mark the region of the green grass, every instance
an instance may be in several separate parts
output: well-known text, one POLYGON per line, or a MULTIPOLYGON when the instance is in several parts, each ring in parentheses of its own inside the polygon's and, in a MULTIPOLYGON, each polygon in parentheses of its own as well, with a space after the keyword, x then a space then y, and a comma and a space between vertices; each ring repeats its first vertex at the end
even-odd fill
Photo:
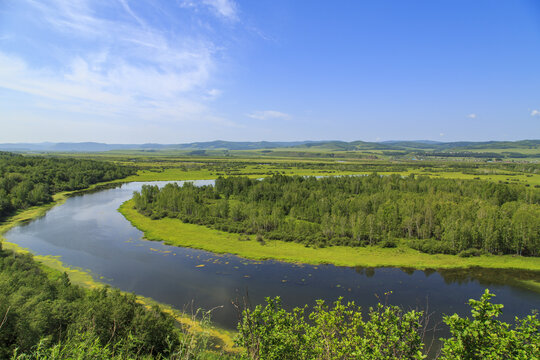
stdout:
POLYGON ((238 235, 220 231, 197 225, 184 223, 180 220, 168 218, 153 220, 139 213, 134 208, 131 200, 124 203, 119 210, 134 226, 144 232, 146 240, 163 241, 167 244, 176 246, 196 248, 218 253, 228 253, 255 260, 274 259, 282 261, 312 264, 323 264, 327 263, 343 266, 380 267, 384 266, 399 267, 412 267, 418 269, 441 269, 477 267, 505 269, 516 269, 540 271, 540 258, 517 257, 512 255, 496 256, 490 256, 486 255, 477 257, 463 258, 453 255, 438 254, 434 255, 425 254, 402 245, 394 249, 375 247, 354 247, 336 246, 325 248, 309 248, 297 243, 277 241, 267 241, 265 245, 260 245, 252 236, 250 241, 238 241, 238 235))

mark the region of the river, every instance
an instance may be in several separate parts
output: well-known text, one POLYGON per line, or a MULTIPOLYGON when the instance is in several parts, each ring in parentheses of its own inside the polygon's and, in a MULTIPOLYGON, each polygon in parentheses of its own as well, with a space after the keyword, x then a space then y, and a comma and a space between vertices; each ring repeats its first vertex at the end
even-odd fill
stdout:
MULTIPOLYGON (((494 301, 505 305, 502 319, 512 323, 514 316, 523 316, 540 307, 540 294, 518 287, 501 275, 503 270, 480 270, 426 271, 392 268, 359 268, 289 264, 275 261, 252 261, 229 255, 218 255, 205 251, 170 246, 142 239, 143 233, 132 226, 116 209, 132 196, 133 191, 140 189, 143 183, 132 182, 119 187, 71 197, 65 203, 50 210, 46 215, 27 224, 13 228, 4 235, 7 240, 29 249, 35 254, 59 256, 64 264, 89 270, 96 279, 128 292, 133 292, 182 309, 222 307, 212 311, 212 320, 221 327, 235 329, 238 315, 231 303, 247 296, 251 304, 263 303, 265 297, 280 296, 287 307, 312 305, 316 299, 335 300, 341 296, 366 309, 380 301, 401 306, 405 309, 427 309, 432 314, 431 326, 440 322, 442 313, 469 314, 468 298, 478 299, 487 287, 496 294, 494 301)), ((518 272, 519 276, 540 278, 538 273, 518 272)), ((211 180, 194 181, 198 185, 213 184, 211 180)), ((167 182, 151 182, 162 186, 167 182)))

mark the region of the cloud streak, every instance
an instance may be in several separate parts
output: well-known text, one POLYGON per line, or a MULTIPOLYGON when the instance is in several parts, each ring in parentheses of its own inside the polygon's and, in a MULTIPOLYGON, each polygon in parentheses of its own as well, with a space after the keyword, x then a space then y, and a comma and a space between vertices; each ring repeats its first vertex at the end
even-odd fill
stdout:
POLYGON ((290 118, 291 116, 288 114, 281 112, 273 110, 266 110, 262 111, 255 111, 251 113, 247 114, 248 117, 259 120, 271 120, 276 119, 285 120, 290 118))
MULTIPOLYGON (((45 45, 60 51, 50 57, 62 57, 60 62, 55 59, 37 64, 23 53, 0 51, 0 87, 31 96, 35 105, 42 107, 50 107, 60 111, 146 120, 173 121, 207 121, 228 126, 234 124, 213 114, 205 103, 222 92, 211 85, 212 77, 218 66, 219 50, 210 39, 198 34, 172 33, 162 28, 175 24, 153 24, 136 11, 127 0, 102 3, 87 0, 73 1, 50 0, 42 2, 26 0, 26 9, 42 24, 37 24, 52 30, 57 36, 51 36, 53 43, 45 45), (113 10, 122 15, 112 19, 106 15, 113 10)), ((224 16, 230 17, 237 16, 234 4, 227 1, 213 1, 211 5, 224 16)))

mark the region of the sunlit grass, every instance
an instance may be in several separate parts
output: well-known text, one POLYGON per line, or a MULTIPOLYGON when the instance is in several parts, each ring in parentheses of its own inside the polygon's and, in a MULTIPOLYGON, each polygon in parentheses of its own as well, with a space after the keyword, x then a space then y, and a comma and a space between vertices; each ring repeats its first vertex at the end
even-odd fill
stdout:
POLYGON ((438 254, 432 255, 426 254, 402 245, 396 248, 334 246, 325 248, 310 248, 298 243, 278 241, 267 241, 266 245, 262 245, 251 236, 250 241, 243 241, 238 239, 238 235, 208 228, 204 226, 184 223, 180 219, 165 218, 157 220, 153 220, 137 212, 133 207, 132 201, 127 201, 118 210, 136 227, 145 233, 145 238, 149 240, 162 241, 169 245, 195 248, 217 253, 228 253, 255 260, 274 259, 282 261, 312 264, 323 264, 327 263, 343 266, 380 267, 384 266, 401 267, 412 267, 417 269, 438 268, 457 268, 478 267, 508 269, 519 269, 540 271, 540 258, 518 257, 510 255, 499 256, 485 255, 477 257, 463 258, 459 256, 438 254))

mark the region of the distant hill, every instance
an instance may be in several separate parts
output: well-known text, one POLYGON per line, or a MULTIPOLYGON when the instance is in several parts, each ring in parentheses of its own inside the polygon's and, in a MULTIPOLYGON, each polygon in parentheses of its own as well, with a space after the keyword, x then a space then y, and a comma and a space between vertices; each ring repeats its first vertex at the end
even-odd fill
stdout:
POLYGON ((257 142, 233 142, 218 140, 214 141, 208 142, 198 142, 186 144, 170 145, 171 148, 178 149, 187 149, 216 150, 245 150, 268 149, 288 147, 293 147, 310 143, 309 141, 287 142, 269 142, 265 141, 257 142))
POLYGON ((29 152, 102 152, 114 150, 243 150, 276 149, 286 148, 291 149, 308 149, 326 151, 354 151, 377 150, 394 150, 412 152, 416 151, 425 152, 456 152, 506 150, 532 149, 540 151, 540 140, 503 141, 471 142, 464 141, 458 142, 440 142, 427 140, 409 141, 394 141, 374 142, 354 141, 350 142, 340 141, 307 141, 285 142, 270 142, 266 141, 254 142, 234 142, 218 140, 207 142, 197 142, 181 144, 157 144, 153 143, 141 144, 111 144, 92 142, 70 143, 53 143, 49 142, 39 143, 8 143, 0 144, 0 150, 6 151, 29 152))

